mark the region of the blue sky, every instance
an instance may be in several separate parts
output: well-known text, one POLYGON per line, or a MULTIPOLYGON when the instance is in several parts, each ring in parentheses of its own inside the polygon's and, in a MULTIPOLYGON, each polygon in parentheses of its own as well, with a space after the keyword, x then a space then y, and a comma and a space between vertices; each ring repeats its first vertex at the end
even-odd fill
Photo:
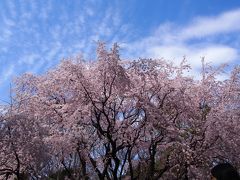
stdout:
POLYGON ((6 101, 9 99, 9 88, 13 78, 26 72, 30 72, 40 74, 57 65, 61 59, 76 55, 81 53, 87 59, 94 59, 96 43, 99 40, 104 41, 109 45, 115 42, 120 43, 122 57, 125 59, 144 57, 164 58, 178 64, 184 55, 192 66, 195 73, 200 66, 201 62, 201 57, 205 57, 206 61, 210 62, 214 65, 218 65, 222 63, 228 63, 232 65, 240 64, 240 0, 203 0, 199 1, 193 0, 104 0, 90 0, 86 1, 76 0, 0 0, 0 99, 6 101))

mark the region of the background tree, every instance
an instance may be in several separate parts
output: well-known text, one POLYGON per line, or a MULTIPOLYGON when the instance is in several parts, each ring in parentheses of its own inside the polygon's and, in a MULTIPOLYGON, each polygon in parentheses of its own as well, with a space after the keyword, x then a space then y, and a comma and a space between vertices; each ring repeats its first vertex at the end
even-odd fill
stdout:
POLYGON ((40 178, 43 173, 49 157, 48 154, 48 148, 46 147, 43 139, 44 131, 38 124, 36 120, 31 115, 27 114, 27 115, 20 111, 16 111, 13 109, 17 108, 11 105, 3 115, 0 120, 0 140, 1 138, 0 145, 1 152, 0 155, 0 175, 1 179, 7 179, 11 177, 15 177, 22 180, 26 179, 29 177, 40 178))

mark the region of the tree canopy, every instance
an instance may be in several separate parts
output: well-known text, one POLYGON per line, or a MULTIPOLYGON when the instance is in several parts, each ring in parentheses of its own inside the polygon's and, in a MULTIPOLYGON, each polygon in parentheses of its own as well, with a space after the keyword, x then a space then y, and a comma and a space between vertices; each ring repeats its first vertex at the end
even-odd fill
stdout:
POLYGON ((25 74, 16 79, 13 91, 12 103, 4 108, 0 121, 0 178, 7 179, 14 176, 18 179, 30 178, 35 179, 60 179, 65 177, 72 180, 83 179, 204 179, 209 176, 211 168, 215 163, 225 161, 233 163, 236 167, 240 168, 240 133, 240 115, 239 111, 240 103, 240 67, 235 67, 226 81, 218 81, 216 77, 222 68, 212 68, 203 62, 203 66, 200 81, 185 74, 191 68, 184 59, 179 66, 161 59, 141 59, 129 61, 124 61, 120 59, 118 44, 113 45, 112 49, 107 50, 104 43, 99 43, 96 61, 89 62, 79 57, 64 60, 55 68, 42 75, 25 74))

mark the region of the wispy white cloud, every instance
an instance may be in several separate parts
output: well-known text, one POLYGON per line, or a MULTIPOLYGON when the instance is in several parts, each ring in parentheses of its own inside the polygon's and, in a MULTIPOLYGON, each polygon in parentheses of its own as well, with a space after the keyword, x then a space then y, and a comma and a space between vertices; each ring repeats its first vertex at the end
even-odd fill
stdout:
POLYGON ((42 57, 37 53, 30 52, 30 53, 23 55, 22 55, 21 59, 18 60, 18 65, 22 66, 20 65, 27 66, 25 65, 32 66, 36 63, 37 59, 38 60, 42 57))
POLYGON ((240 25, 239 27, 240 21, 240 9, 236 9, 236 10, 229 11, 221 14, 219 16, 209 17, 200 17, 195 19, 186 27, 181 31, 179 35, 183 40, 193 38, 201 38, 207 36, 216 35, 224 33, 228 33, 233 32, 240 31, 240 25))
POLYGON ((40 7, 39 13, 39 17, 44 20, 46 20, 49 16, 49 12, 51 11, 52 7, 52 1, 45 1, 42 3, 46 4, 44 6, 40 7))
MULTIPOLYGON (((2 26, 0 30, 0 43, 6 43, 10 42, 10 40, 13 34, 14 26, 16 25, 15 21, 11 18, 7 17, 3 14, 1 16, 2 22, 2 26)), ((4 48, 5 49, 7 49, 7 47, 4 48)), ((4 49, 2 48, 0 48, 2 49, 4 49)))
POLYGON ((237 59, 239 55, 237 50, 233 48, 227 46, 214 44, 209 44, 205 47, 193 47, 185 45, 179 46, 181 45, 175 46, 156 46, 149 49, 147 51, 148 56, 151 57, 157 58, 162 57, 175 62, 180 62, 183 58, 184 55, 191 64, 193 68, 199 68, 201 65, 201 58, 204 57, 207 62, 212 62, 214 66, 215 65, 218 65, 231 62, 237 59))
POLYGON ((205 39, 208 37, 217 37, 221 39, 220 35, 235 32, 240 32, 240 27, 236 24, 240 24, 240 9, 225 12, 217 16, 211 17, 198 17, 194 18, 191 22, 186 25, 182 25, 176 24, 170 22, 162 24, 150 35, 134 42, 129 42, 124 45, 125 49, 128 50, 128 55, 135 57, 149 57, 162 58, 179 63, 185 55, 190 64, 195 70, 201 66, 201 58, 204 57, 207 62, 211 62, 212 65, 219 65, 223 63, 234 63, 240 57, 240 53, 239 49, 228 44, 219 43, 216 39, 212 41, 208 42, 205 39))
POLYGON ((9 39, 12 35, 13 34, 10 28, 3 28, 1 34, 0 41, 6 41, 4 42, 9 41, 9 39))
POLYGON ((16 24, 14 20, 11 19, 4 16, 2 18, 4 25, 8 27, 12 27, 16 25, 14 24, 16 24))
POLYGON ((0 85, 7 80, 12 78, 14 74, 15 68, 15 67, 12 63, 11 65, 7 67, 1 72, 0 77, 0 85))
POLYGON ((113 11, 113 9, 112 8, 108 8, 105 13, 100 24, 96 25, 99 27, 96 28, 95 33, 99 35, 100 36, 110 36, 112 33, 114 24, 111 25, 113 26, 109 26, 109 23, 112 22, 114 16, 113 11))
POLYGON ((51 45, 51 49, 50 47, 45 57, 47 61, 52 61, 54 58, 63 47, 62 46, 61 42, 54 42, 52 46, 51 45))
POLYGON ((213 16, 197 17, 193 18, 189 23, 182 25, 175 24, 171 22, 167 22, 163 24, 162 24, 157 28, 153 34, 153 38, 156 40, 160 40, 166 43, 181 42, 187 41, 193 39, 198 39, 205 38, 209 36, 215 36, 223 34, 235 32, 239 32, 240 30, 240 26, 237 25, 240 24, 240 9, 235 9, 235 10, 224 12, 221 14, 217 16, 213 16))
POLYGON ((87 15, 92 16, 95 14, 94 10, 90 7, 88 6, 87 5, 84 9, 87 15))
POLYGON ((8 11, 11 17, 16 17, 17 13, 16 12, 16 6, 13 0, 9 0, 5 2, 7 2, 7 5, 8 11))

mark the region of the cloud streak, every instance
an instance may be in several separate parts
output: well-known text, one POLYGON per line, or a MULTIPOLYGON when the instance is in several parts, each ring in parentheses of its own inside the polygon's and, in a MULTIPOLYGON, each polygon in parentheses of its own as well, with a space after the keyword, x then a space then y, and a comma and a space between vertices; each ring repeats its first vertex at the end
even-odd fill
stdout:
POLYGON ((187 40, 193 38, 200 38, 208 36, 214 36, 225 33, 237 32, 240 31, 240 25, 239 27, 240 21, 240 9, 236 9, 236 10, 229 11, 221 14, 219 16, 211 17, 205 17, 201 18, 201 17, 194 19, 194 21, 180 32, 179 37, 184 40, 187 40))
POLYGON ((184 55, 194 70, 198 69, 201 65, 201 58, 204 57, 207 62, 211 62, 212 65, 219 65, 223 63, 236 63, 240 56, 239 47, 234 47, 229 44, 225 44, 221 42, 222 35, 227 35, 234 32, 240 32, 240 26, 236 25, 240 23, 240 9, 235 9, 237 10, 228 11, 213 17, 197 17, 193 18, 191 22, 184 25, 175 24, 170 22, 165 23, 159 25, 154 32, 148 36, 138 40, 134 42, 127 42, 124 46, 127 51, 129 48, 128 55, 135 57, 145 57, 164 58, 168 60, 172 61, 176 63, 180 63, 184 55), (210 40, 207 41, 208 37, 210 40))

